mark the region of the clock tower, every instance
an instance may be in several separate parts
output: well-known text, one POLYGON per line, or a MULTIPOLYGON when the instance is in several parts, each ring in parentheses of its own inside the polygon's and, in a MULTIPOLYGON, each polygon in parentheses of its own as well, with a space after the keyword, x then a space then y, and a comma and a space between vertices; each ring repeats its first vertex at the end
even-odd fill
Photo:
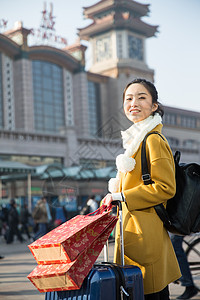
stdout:
POLYGON ((84 7, 84 17, 94 21, 88 26, 79 30, 79 35, 80 39, 89 41, 91 48, 92 64, 89 71, 95 73, 105 75, 116 78, 123 74, 133 77, 144 77, 150 80, 153 80, 153 71, 147 66, 146 59, 146 39, 155 36, 158 26, 153 26, 148 24, 141 20, 141 18, 148 15, 149 11, 149 5, 139 3, 132 0, 102 0, 97 3, 88 7, 84 7))

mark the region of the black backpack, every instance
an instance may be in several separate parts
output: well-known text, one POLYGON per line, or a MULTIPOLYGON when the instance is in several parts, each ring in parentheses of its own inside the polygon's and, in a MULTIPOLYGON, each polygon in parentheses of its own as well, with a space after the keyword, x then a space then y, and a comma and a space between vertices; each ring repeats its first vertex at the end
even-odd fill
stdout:
MULTIPOLYGON (((156 212, 162 221, 163 221, 164 225, 169 232, 179 235, 189 235, 192 233, 200 232, 200 165, 195 163, 183 164, 179 164, 180 158, 181 153, 177 150, 174 156, 175 167, 176 187, 176 193, 174 197, 168 200, 166 208, 161 204, 154 206, 156 212)), ((151 134, 157 134, 164 140, 161 134, 155 131, 147 134, 143 142, 142 147, 141 157, 142 171, 142 178, 145 185, 153 183, 150 176, 147 164, 146 153, 146 141, 147 137, 151 134)))

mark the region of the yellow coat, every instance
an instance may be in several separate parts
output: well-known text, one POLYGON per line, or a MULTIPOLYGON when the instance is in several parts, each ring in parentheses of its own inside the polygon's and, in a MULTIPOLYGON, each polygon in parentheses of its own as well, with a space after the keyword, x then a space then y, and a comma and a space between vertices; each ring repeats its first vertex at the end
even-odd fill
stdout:
MULTIPOLYGON (((125 264, 136 265, 140 267, 143 273, 144 285, 144 293, 147 294, 158 292, 165 288, 169 283, 174 281, 181 277, 181 275, 177 260, 168 233, 164 227, 162 222, 157 215, 153 206, 160 203, 166 204, 166 201, 174 196, 175 192, 175 170, 173 156, 167 141, 165 141, 158 135, 153 134, 147 138, 146 149, 148 164, 150 168, 151 177, 154 183, 149 185, 144 185, 141 176, 141 145, 133 157, 136 162, 135 168, 131 172, 120 174, 120 191, 123 191, 127 202, 123 204, 123 223, 124 233, 125 255, 125 264)), ((120 263, 119 223, 117 225, 114 262, 120 263)), ((162 126, 160 123, 153 131, 161 132, 162 126)))

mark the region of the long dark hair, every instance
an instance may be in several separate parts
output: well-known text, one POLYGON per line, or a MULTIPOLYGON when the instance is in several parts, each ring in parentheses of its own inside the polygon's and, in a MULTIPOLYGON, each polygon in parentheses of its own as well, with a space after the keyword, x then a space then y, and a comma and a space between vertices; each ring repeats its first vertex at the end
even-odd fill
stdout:
POLYGON ((148 91, 151 95, 152 97, 152 103, 156 103, 158 106, 157 110, 151 114, 159 113, 158 114, 162 117, 164 114, 164 110, 161 104, 158 100, 158 93, 153 83, 151 82, 141 78, 138 78, 128 83, 125 88, 123 92, 123 103, 124 101, 126 91, 130 85, 137 83, 142 84, 148 91))

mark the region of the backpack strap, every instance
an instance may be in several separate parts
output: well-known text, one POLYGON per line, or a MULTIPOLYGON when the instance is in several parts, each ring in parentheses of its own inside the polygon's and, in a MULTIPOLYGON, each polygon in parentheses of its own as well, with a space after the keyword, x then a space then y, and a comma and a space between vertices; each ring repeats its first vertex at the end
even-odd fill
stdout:
POLYGON ((162 221, 164 225, 167 228, 165 229, 172 230, 169 228, 173 225, 172 224, 171 222, 168 214, 167 211, 162 203, 161 204, 155 205, 154 208, 157 214, 162 221))
MULTIPOLYGON (((157 134, 164 140, 165 140, 161 134, 159 132, 155 131, 147 134, 144 139, 142 144, 141 157, 142 178, 142 179, 145 185, 150 185, 148 184, 154 183, 151 178, 147 162, 146 151, 146 141, 148 136, 152 134, 157 134)), ((171 222, 169 218, 168 214, 163 204, 161 203, 162 204, 155 205, 154 208, 156 212, 160 218, 163 222, 166 228, 169 226, 171 226, 171 222)))
POLYGON ((142 179, 145 185, 149 185, 150 184, 154 182, 151 179, 151 175, 150 175, 147 163, 146 150, 146 141, 148 136, 152 134, 158 134, 164 141, 164 139, 160 133, 156 131, 152 132, 151 132, 146 135, 144 139, 142 144, 141 157, 142 176, 142 179))

